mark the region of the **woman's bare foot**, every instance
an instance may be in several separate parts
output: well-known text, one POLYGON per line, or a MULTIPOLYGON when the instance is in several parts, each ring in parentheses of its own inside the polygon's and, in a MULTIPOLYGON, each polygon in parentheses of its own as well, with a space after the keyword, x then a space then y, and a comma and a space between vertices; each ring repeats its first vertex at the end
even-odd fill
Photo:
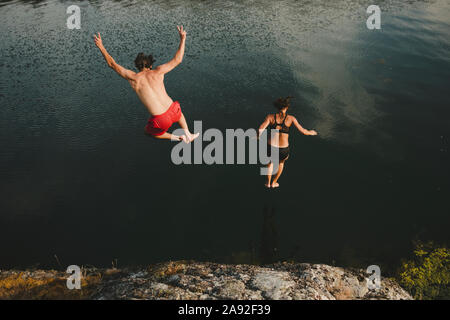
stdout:
POLYGON ((272 188, 276 188, 280 186, 279 185, 277 182, 272 182, 272 188))
POLYGON ((271 184, 269 183, 265 183, 265 187, 267 188, 271 188, 271 184))

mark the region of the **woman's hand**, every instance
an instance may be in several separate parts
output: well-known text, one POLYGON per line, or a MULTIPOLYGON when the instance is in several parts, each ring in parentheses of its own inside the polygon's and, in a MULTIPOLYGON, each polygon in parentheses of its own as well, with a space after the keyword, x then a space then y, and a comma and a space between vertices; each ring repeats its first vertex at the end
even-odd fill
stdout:
POLYGON ((309 130, 308 136, 309 135, 315 136, 319 134, 314 130, 309 130))

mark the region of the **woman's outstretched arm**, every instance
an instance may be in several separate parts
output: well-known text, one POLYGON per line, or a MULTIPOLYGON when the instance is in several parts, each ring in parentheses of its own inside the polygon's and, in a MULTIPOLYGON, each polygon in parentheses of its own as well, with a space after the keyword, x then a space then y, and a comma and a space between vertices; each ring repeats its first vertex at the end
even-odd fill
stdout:
POLYGON ((303 128, 299 123, 295 117, 293 117, 293 123, 295 126, 302 134, 307 135, 313 135, 311 136, 317 135, 317 132, 314 130, 308 130, 303 128))

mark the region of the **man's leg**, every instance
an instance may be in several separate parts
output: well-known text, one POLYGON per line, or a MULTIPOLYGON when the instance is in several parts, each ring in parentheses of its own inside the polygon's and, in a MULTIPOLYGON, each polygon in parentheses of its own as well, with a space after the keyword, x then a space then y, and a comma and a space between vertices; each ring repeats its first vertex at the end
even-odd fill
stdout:
POLYGON ((156 136, 154 135, 148 134, 146 131, 145 133, 149 136, 158 139, 168 139, 174 141, 180 141, 182 140, 186 142, 187 144, 187 140, 186 136, 179 136, 166 132, 164 134, 156 136))
POLYGON ((190 142, 197 138, 199 135, 199 133, 193 134, 190 133, 186 120, 183 113, 182 113, 180 118, 178 121, 178 123, 180 126, 184 131, 186 135, 188 142, 190 142))
POLYGON ((178 141, 182 140, 182 137, 166 132, 164 134, 157 136, 153 136, 154 138, 159 139, 169 139, 174 141, 178 141))

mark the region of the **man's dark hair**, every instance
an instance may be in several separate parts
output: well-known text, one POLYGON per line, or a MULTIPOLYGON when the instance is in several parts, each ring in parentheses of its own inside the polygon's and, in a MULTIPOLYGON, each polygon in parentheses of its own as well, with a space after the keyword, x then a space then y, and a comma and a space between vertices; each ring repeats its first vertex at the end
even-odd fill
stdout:
POLYGON ((291 96, 289 96, 285 98, 281 97, 279 98, 273 103, 276 108, 280 110, 281 110, 287 107, 288 109, 290 106, 290 101, 293 97, 291 96))
POLYGON ((152 55, 146 55, 142 52, 138 54, 134 62, 135 62, 135 65, 138 70, 141 71, 145 68, 150 68, 153 64, 155 61, 152 55))

